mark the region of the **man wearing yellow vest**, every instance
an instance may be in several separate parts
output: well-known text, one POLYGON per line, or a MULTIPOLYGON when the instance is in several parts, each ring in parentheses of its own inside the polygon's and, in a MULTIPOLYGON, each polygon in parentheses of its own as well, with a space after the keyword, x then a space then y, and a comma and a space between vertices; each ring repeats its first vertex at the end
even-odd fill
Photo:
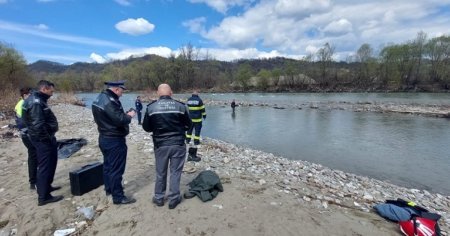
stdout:
MULTIPOLYGON (((194 145, 200 145, 200 134, 202 126, 202 118, 206 120, 206 112, 204 104, 202 100, 198 95, 198 91, 194 90, 192 96, 188 99, 187 103, 190 117, 192 122, 192 126, 189 129, 186 134, 186 143, 189 144, 192 138, 194 141, 194 145), (194 136, 192 134, 194 130, 194 136)), ((200 161, 200 159, 197 155, 197 147, 189 149, 189 154, 188 161, 200 161)))

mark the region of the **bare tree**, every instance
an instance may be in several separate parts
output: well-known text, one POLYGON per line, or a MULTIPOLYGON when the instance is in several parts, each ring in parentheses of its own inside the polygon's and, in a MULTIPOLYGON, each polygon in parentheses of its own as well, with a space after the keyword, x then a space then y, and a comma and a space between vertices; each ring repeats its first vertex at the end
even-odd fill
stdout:
POLYGON ((328 72, 331 71, 331 66, 333 59, 335 48, 336 47, 332 46, 327 42, 323 47, 318 50, 317 54, 318 60, 320 67, 320 72, 321 76, 320 81, 322 85, 327 86, 329 83, 328 72))

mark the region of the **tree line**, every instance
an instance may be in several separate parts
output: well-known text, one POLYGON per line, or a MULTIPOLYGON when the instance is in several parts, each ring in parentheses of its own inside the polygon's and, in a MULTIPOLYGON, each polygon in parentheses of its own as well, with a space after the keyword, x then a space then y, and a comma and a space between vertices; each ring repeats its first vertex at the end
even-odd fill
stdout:
POLYGON ((52 62, 41 61, 27 65, 21 54, 6 44, 0 44, 0 78, 2 83, 14 88, 41 79, 47 79, 55 82, 59 89, 65 91, 95 91, 101 89, 105 81, 118 80, 127 80, 127 86, 132 90, 156 89, 161 82, 169 83, 175 91, 183 91, 197 88, 202 90, 231 92, 236 91, 332 91, 447 91, 450 87, 450 36, 445 35, 428 39, 425 33, 419 32, 415 39, 399 44, 389 44, 375 51, 370 44, 362 44, 353 55, 340 62, 335 61, 335 47, 330 43, 326 43, 314 54, 310 54, 299 60, 284 58, 254 59, 243 59, 230 62, 218 61, 207 52, 190 44, 181 46, 178 55, 171 55, 167 58, 153 55, 119 61, 112 61, 104 64, 90 63, 76 63, 68 66, 52 62))

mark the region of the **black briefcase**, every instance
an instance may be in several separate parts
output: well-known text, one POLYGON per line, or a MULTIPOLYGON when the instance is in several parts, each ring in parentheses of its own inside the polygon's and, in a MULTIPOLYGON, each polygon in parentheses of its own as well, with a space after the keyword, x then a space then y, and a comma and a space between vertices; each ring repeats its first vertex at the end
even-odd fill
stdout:
POLYGON ((73 171, 69 173, 71 189, 71 193, 76 196, 80 196, 102 185, 103 185, 103 163, 97 162, 85 166, 80 169, 73 171))

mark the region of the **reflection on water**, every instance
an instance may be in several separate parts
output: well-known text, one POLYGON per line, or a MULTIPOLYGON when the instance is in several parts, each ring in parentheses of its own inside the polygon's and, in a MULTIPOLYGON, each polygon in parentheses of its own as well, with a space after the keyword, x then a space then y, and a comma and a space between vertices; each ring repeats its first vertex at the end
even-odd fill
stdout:
MULTIPOLYGON (((337 110, 323 111, 308 108, 301 110, 287 109, 283 110, 266 107, 237 107, 235 112, 228 106, 207 106, 208 119, 204 121, 202 135, 269 152, 295 160, 300 159, 322 164, 328 167, 392 182, 404 186, 425 189, 450 195, 450 157, 450 147, 448 143, 450 139, 450 127, 447 119, 423 117, 413 115, 354 112, 337 110)), ((415 103, 430 104, 444 101, 448 95, 441 97, 434 95, 426 99, 422 94, 423 100, 410 97, 408 101, 415 103)), ((135 94, 126 94, 122 99, 125 109, 134 105, 135 94)), ((279 97, 275 96, 273 100, 282 100, 289 96, 290 102, 298 102, 299 98, 293 95, 280 94, 279 97)), ((364 100, 368 97, 358 97, 353 94, 349 94, 351 100, 364 100)), ((311 100, 322 99, 320 94, 315 96, 307 94, 311 100)), ((86 94, 87 103, 97 95, 86 94)), ((261 95, 253 94, 253 96, 246 95, 250 100, 255 99, 261 95)), ((233 94, 224 100, 229 101, 237 95, 233 94)))

